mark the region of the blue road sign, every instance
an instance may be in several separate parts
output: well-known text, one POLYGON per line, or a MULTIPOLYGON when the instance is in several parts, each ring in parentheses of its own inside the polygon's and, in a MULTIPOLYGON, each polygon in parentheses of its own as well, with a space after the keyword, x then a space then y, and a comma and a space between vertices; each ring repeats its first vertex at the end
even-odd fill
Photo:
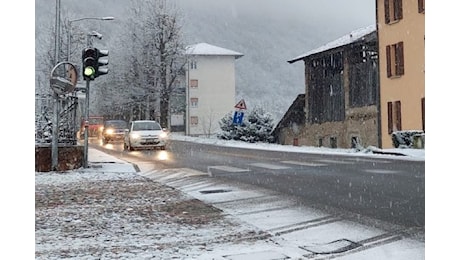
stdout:
POLYGON ((235 111, 233 118, 233 124, 241 125, 243 121, 244 113, 244 112, 239 111, 235 111))

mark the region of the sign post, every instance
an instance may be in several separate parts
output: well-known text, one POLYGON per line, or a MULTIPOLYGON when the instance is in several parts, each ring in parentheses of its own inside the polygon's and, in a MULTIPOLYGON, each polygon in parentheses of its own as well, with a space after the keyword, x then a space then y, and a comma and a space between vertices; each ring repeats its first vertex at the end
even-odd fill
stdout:
POLYGON ((246 110, 246 105, 244 99, 242 99, 234 106, 237 110, 235 112, 233 118, 233 124, 240 125, 243 123, 244 113, 242 110, 246 110))
POLYGON ((58 150, 59 128, 59 96, 62 95, 68 94, 74 91, 77 81, 77 72, 76 68, 72 63, 68 62, 60 62, 52 69, 51 73, 50 82, 50 86, 54 93, 54 101, 53 118, 52 122, 53 126, 52 131, 52 143, 51 156, 52 162, 51 169, 54 171, 58 170, 58 150))

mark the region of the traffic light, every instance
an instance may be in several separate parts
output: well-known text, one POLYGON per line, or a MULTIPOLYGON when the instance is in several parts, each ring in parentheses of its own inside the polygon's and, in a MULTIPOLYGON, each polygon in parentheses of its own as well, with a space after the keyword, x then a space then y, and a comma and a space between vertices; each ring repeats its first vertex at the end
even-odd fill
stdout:
POLYGON ((96 49, 97 55, 97 59, 98 65, 96 71, 96 77, 107 74, 108 72, 108 68, 104 67, 100 67, 103 66, 108 65, 109 62, 108 59, 102 59, 100 58, 108 56, 109 52, 108 50, 102 50, 96 49))
POLYGON ((97 77, 98 65, 98 59, 97 54, 98 56, 98 50, 95 48, 85 48, 83 51, 82 55, 83 69, 83 76, 84 80, 93 80, 97 77))

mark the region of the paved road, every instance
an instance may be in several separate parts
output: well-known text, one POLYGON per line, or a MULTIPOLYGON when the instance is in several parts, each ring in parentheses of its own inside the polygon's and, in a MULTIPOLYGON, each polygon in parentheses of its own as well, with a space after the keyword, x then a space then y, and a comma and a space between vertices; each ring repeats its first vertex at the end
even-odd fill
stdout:
POLYGON ((393 160, 386 158, 377 158, 323 154, 324 155, 286 152, 267 151, 225 147, 178 141, 172 141, 169 151, 142 151, 128 152, 122 151, 122 146, 117 144, 101 147, 117 156, 139 161, 155 161, 156 169, 188 168, 208 173, 215 178, 222 178, 254 185, 295 197, 307 204, 323 209, 341 211, 369 217, 408 227, 425 227, 425 201, 425 177, 424 162, 416 161, 393 160))

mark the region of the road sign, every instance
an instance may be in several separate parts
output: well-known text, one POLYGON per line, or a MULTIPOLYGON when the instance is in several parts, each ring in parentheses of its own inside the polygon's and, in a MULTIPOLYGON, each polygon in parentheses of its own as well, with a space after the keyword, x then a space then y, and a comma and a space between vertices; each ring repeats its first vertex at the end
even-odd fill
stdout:
POLYGON ((77 72, 76 68, 72 63, 66 62, 60 62, 51 70, 50 85, 51 89, 57 94, 60 95, 67 94, 73 92, 77 82, 77 72))
POLYGON ((240 111, 235 111, 233 118, 233 124, 240 125, 242 124, 244 115, 244 112, 240 111))
POLYGON ((245 110, 247 109, 246 106, 244 99, 243 99, 239 101, 234 107, 238 109, 245 110))

